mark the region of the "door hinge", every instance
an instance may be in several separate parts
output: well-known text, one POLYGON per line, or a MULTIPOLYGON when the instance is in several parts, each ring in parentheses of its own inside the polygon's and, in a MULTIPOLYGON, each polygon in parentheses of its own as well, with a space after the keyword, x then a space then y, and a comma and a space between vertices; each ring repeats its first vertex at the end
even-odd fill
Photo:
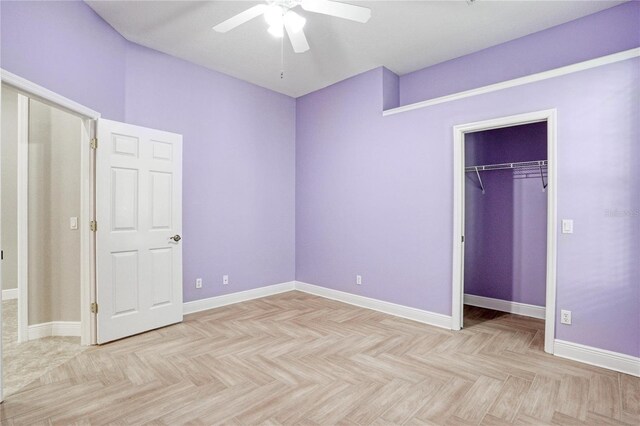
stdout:
POLYGON ((97 221, 93 220, 91 221, 90 222, 90 230, 93 232, 97 232, 97 221))
POLYGON ((461 238, 461 242, 464 243, 465 238, 463 235, 461 238))
POLYGON ((98 304, 96 303, 91 303, 90 306, 91 313, 96 314, 98 313, 98 304))
POLYGON ((96 138, 92 138, 90 142, 90 146, 93 150, 97 149, 98 145, 98 139, 96 138))

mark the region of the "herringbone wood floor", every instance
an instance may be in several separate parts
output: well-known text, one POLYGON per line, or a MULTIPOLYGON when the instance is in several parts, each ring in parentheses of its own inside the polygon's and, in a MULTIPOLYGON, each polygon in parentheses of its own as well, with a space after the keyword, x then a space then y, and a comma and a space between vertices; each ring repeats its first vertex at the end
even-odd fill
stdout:
POLYGON ((1 408, 2 424, 68 423, 247 424, 508 424, 638 424, 640 417, 640 379, 543 354, 543 321, 468 307, 465 330, 452 332, 297 292, 292 292, 188 316, 183 323, 88 350, 8 398, 1 408))

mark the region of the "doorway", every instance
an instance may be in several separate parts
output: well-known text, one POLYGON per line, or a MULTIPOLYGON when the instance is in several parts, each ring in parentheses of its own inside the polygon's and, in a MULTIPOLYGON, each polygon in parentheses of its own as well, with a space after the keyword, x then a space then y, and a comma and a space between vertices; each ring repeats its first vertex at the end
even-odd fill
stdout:
POLYGON ((2 229, 0 233, 3 254, 2 281, 3 369, 4 395, 15 393, 31 381, 84 350, 89 342, 83 335, 82 301, 84 294, 83 288, 82 221, 82 144, 85 128, 82 118, 54 106, 46 104, 8 87, 2 86, 2 170, 1 187, 2 229))
MULTIPOLYGON (((465 263, 467 263, 467 273, 474 273, 470 286, 478 286, 478 276, 487 275, 477 253, 466 253, 467 246, 491 245, 491 240, 496 235, 474 236, 474 242, 469 241, 465 232, 472 232, 473 227, 482 225, 467 222, 469 214, 467 203, 471 202, 466 193, 467 182, 473 182, 476 197, 486 197, 489 183, 494 183, 501 173, 508 173, 514 177, 525 178, 528 186, 535 184, 532 179, 526 179, 534 176, 540 180, 535 183, 546 196, 546 208, 542 209, 546 217, 536 219, 546 222, 546 238, 540 243, 546 250, 537 271, 537 281, 544 280, 544 289, 526 290, 535 294, 524 296, 522 287, 515 290, 518 299, 530 297, 538 301, 544 300, 544 308, 523 313, 544 318, 544 351, 553 354, 555 322, 556 238, 556 215, 555 168, 556 130, 555 109, 461 125, 454 127, 454 235, 452 301, 452 329, 458 330, 464 327, 465 282, 465 263), (467 164, 464 158, 478 158, 481 163, 490 159, 481 153, 467 153, 470 140, 478 141, 482 131, 486 136, 494 130, 526 125, 546 131, 546 159, 520 158, 483 164, 467 164), (486 173, 494 174, 487 177, 486 173)), ((534 305, 529 303, 515 303, 505 301, 500 307, 500 299, 513 298, 513 294, 505 295, 505 291, 513 293, 513 289, 506 290, 491 282, 491 289, 468 289, 476 293, 492 294, 499 297, 467 296, 467 303, 478 305, 478 298, 489 300, 499 305, 489 307, 500 310, 526 308, 534 305)), ((513 269, 503 268, 504 276, 498 277, 497 282, 513 280, 513 269)), ((527 279, 521 279, 525 271, 519 271, 518 285, 526 285, 527 279)), ((512 234, 521 224, 510 223, 507 227, 512 234)), ((485 212, 495 220, 501 220, 495 213, 485 212)), ((497 200, 497 204, 508 204, 508 200, 497 200)), ((475 144, 472 149, 478 148, 481 144, 475 144)), ((496 133, 508 133, 508 129, 496 133)), ((522 186, 524 180, 515 184, 522 186)), ((501 197, 493 193, 492 197, 501 197)), ((513 191, 508 196, 513 197, 513 191)))
MULTIPOLYGON (((100 344, 182 321, 182 151, 182 135, 101 119, 99 113, 8 71, 0 69, 1 94, 7 90, 18 93, 18 138, 24 149, 29 143, 29 103, 35 101, 80 120, 79 150, 80 200, 79 215, 66 217, 62 222, 66 229, 77 226, 80 237, 80 253, 74 262, 79 262, 80 338, 81 345, 100 344), (105 148, 98 149, 99 139, 105 148)), ((29 318, 28 305, 22 306, 28 300, 28 279, 19 280, 17 293, 26 292, 24 297, 18 296, 17 318, 29 318)), ((43 328, 44 334, 68 330, 65 324, 52 324, 43 328)), ((4 396, 2 379, 5 366, 0 355, 0 403, 4 396)), ((20 332, 26 340, 30 333, 27 320, 21 322, 20 332)), ((29 254, 23 243, 15 258, 26 260, 29 254)), ((22 194, 28 194, 28 172, 22 179, 22 194)), ((28 170, 28 163, 23 162, 23 166, 15 165, 20 170, 28 170)), ((4 266, 0 261, 0 289, 4 266)), ((3 306, 0 302, 0 319, 3 315, 3 306)), ((0 334, 5 335, 0 320, 0 334)), ((78 327, 74 325, 73 333, 78 334, 78 327)), ((0 338, 0 352, 4 349, 0 338)), ((57 163, 66 163, 62 157, 57 163)))

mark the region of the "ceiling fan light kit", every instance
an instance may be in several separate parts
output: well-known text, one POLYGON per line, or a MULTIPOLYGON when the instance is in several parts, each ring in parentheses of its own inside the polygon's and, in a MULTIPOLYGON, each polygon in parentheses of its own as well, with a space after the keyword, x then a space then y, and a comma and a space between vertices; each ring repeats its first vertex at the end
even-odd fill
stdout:
POLYGON ((292 32, 297 33, 302 30, 307 20, 293 11, 276 4, 270 4, 264 12, 264 17, 268 25, 269 25, 268 32, 278 38, 283 37, 285 24, 286 25, 290 26, 292 32))
POLYGON ((310 49, 303 30, 306 19, 291 9, 299 6, 307 12, 319 13, 363 23, 365 23, 370 19, 371 9, 330 0, 267 0, 267 4, 260 4, 252 7, 228 19, 213 27, 217 32, 224 33, 263 14, 268 27, 268 32, 275 37, 282 38, 286 32, 296 53, 303 53, 310 49))

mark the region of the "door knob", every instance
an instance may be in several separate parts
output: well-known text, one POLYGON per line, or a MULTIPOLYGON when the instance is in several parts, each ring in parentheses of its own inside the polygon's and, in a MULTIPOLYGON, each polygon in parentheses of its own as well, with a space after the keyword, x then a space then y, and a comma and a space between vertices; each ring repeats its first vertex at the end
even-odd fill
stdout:
POLYGON ((177 234, 173 236, 168 239, 172 240, 176 242, 179 242, 181 240, 181 236, 177 234))

